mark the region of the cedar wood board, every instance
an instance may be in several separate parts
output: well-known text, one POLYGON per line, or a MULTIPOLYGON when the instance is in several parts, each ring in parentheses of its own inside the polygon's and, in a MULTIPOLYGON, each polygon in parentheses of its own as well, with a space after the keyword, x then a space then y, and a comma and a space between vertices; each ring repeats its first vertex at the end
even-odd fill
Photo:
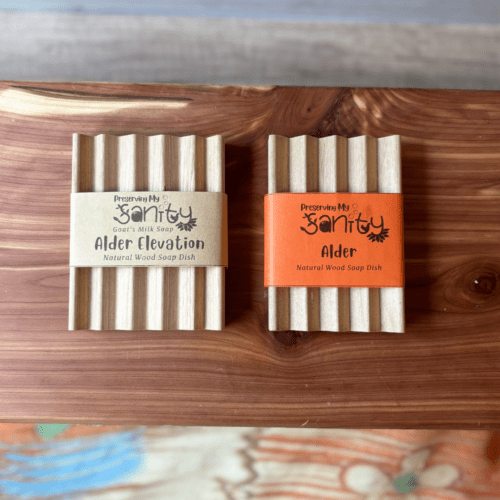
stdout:
POLYGON ((500 240, 500 92, 341 88, 215 87, 75 83, 5 82, 0 85, 0 215, 0 419, 4 421, 318 427, 497 428, 500 424, 500 394, 497 374, 500 367, 500 261, 498 255, 500 240), (224 135, 227 191, 229 204, 229 265, 226 281, 226 328, 222 332, 186 331, 148 332, 67 331, 68 306, 69 206, 71 186, 71 133, 95 135, 99 133, 126 134, 224 135), (263 283, 263 197, 267 191, 267 141, 270 134, 286 136, 402 136, 406 282, 405 296, 406 334, 400 335, 383 333, 271 332, 267 329, 267 298, 263 283))

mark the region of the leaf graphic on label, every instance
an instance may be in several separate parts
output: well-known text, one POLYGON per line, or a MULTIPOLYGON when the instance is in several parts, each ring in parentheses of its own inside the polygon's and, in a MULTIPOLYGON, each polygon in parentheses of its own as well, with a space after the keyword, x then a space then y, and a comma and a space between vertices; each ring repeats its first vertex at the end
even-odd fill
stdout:
POLYGON ((190 220, 186 223, 180 222, 175 226, 177 227, 181 230, 179 231, 187 230, 185 231, 190 231, 195 227, 198 225, 196 223, 197 219, 195 218, 190 218, 190 220))
POLYGON ((370 241, 375 242, 383 243, 385 239, 389 237, 388 233, 389 229, 388 228, 383 230, 378 234, 376 234, 372 232, 368 235, 367 236, 370 241))

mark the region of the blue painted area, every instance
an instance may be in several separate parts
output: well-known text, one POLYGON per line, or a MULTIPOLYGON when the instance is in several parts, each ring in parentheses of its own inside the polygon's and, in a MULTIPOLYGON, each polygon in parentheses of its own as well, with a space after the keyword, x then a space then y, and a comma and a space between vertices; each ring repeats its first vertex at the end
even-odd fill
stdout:
POLYGON ((26 447, 5 447, 9 450, 4 455, 3 467, 0 471, 0 492, 20 498, 26 499, 65 495, 93 489, 104 488, 124 483, 140 468, 145 452, 145 446, 142 428, 135 431, 112 434, 97 437, 81 438, 26 447))
POLYGON ((32 12, 54 12, 100 14, 116 14, 240 18, 349 21, 361 22, 414 23, 446 24, 451 23, 476 23, 497 24, 500 19, 500 7, 495 0, 407 0, 351 0, 347 2, 343 0, 282 0, 278 3, 260 0, 200 0, 189 2, 180 2, 176 0, 146 0, 139 2, 128 0, 102 0, 90 3, 76 0, 28 0, 21 3, 13 2, 4 2, 0 0, 0 9, 13 11, 32 12))

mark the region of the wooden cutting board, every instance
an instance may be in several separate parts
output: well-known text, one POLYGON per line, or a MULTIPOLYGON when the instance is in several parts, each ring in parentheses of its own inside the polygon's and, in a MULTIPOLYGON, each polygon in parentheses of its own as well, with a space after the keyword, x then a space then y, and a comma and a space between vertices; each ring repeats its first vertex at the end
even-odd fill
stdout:
POLYGON ((231 87, 7 82, 0 84, 0 420, 7 421, 325 427, 490 428, 500 426, 500 92, 336 88, 231 87), (71 147, 73 134, 223 134, 226 144, 226 190, 229 201, 229 265, 226 281, 226 329, 221 332, 113 332, 67 331, 69 270, 69 206, 71 186, 71 147), (263 197, 267 190, 267 139, 269 134, 326 136, 336 134, 348 137, 365 134, 377 137, 400 133, 402 142, 406 274, 406 334, 363 333, 269 332, 267 328, 267 300, 263 282, 263 197))

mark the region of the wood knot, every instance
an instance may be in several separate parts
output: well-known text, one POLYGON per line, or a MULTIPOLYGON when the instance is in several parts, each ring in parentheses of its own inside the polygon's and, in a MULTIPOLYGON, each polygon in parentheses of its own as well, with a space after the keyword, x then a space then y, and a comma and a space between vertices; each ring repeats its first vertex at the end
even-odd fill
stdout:
POLYGON ((470 283, 469 289, 473 292, 478 294, 489 295, 494 293, 497 283, 497 276, 493 273, 484 273, 474 277, 470 283))
POLYGON ((290 347, 296 344, 299 342, 303 342, 304 336, 307 335, 306 332, 292 331, 279 331, 277 332, 273 332, 274 336, 279 343, 285 346, 290 347))
POLYGON ((439 277, 437 281, 433 284, 430 299, 433 309, 449 312, 487 312, 500 308, 500 289, 497 285, 500 274, 500 264, 492 261, 486 262, 479 262, 475 261, 461 264, 449 270, 439 277))

